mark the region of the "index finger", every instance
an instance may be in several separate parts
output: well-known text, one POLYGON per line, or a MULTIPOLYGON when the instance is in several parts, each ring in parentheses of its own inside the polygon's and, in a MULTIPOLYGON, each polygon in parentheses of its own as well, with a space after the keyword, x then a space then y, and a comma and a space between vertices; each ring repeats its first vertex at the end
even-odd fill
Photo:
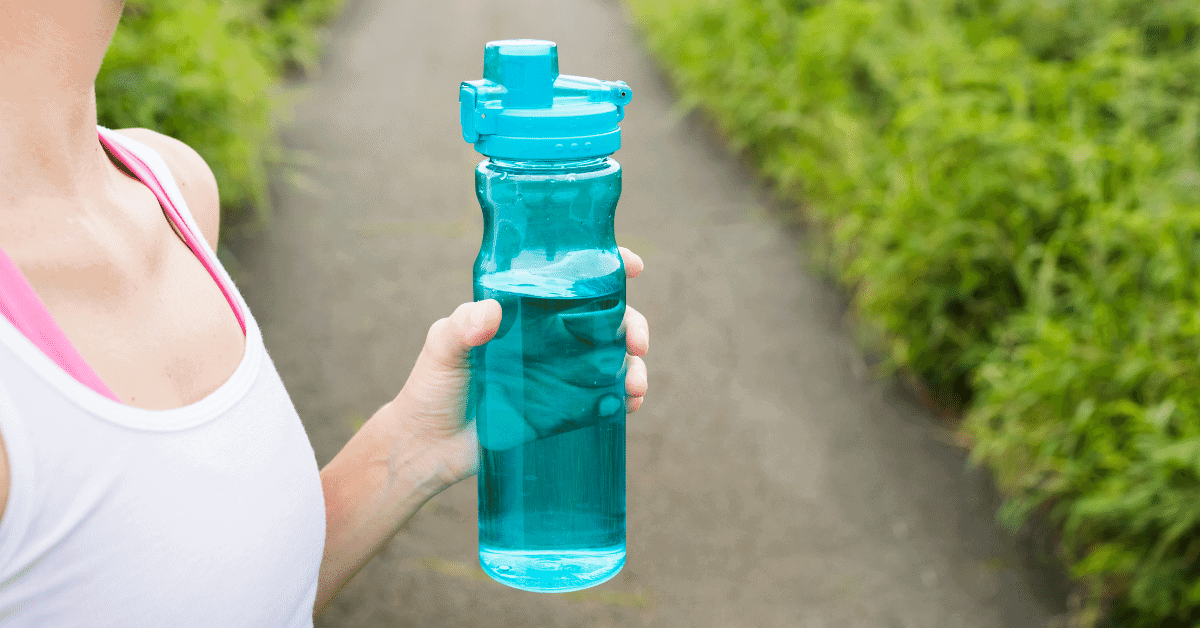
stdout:
POLYGON ((619 247, 619 251, 621 255, 625 268, 627 278, 633 278, 638 276, 644 268, 644 264, 641 257, 624 247, 619 247))

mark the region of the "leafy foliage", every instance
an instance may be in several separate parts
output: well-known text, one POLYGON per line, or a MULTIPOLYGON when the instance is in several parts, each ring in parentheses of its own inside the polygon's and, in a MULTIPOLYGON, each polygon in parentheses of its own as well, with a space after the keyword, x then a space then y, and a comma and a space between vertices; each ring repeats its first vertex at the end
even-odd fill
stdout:
POLYGON ((963 399, 964 430, 973 439, 972 463, 989 465, 1008 496, 1001 517, 1015 528, 1035 509, 1045 511, 1062 532, 1062 556, 1091 593, 1084 615, 1096 618, 1104 611, 1121 626, 1200 626, 1200 297, 1200 4, 1190 0, 671 0, 637 0, 630 3, 649 45, 667 68, 688 105, 701 106, 715 118, 734 149, 747 151, 784 197, 803 202, 806 218, 822 236, 814 253, 852 291, 866 340, 885 346, 884 374, 908 367, 944 397, 963 399))
POLYGON ((240 0, 232 3, 213 0, 129 0, 96 81, 98 123, 110 128, 145 127, 181 140, 202 155, 213 170, 220 190, 223 215, 243 214, 253 209, 258 219, 265 222, 272 213, 266 168, 281 157, 275 139, 273 114, 287 115, 287 98, 272 94, 279 77, 287 72, 316 70, 321 41, 318 26, 331 18, 345 0, 240 0))

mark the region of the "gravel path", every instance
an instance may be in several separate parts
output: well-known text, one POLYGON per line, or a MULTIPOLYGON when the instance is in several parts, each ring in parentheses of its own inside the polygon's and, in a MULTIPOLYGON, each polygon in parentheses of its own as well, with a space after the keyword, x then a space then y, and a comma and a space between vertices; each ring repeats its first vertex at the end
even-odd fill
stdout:
POLYGON ((301 98, 282 136, 298 165, 274 172, 275 221, 262 235, 223 233, 222 240, 240 261, 239 285, 262 326, 266 344, 306 425, 321 466, 332 458, 362 421, 400 390, 431 323, 471 297, 470 269, 482 235, 480 211, 473 192, 473 167, 482 158, 460 139, 457 84, 481 76, 483 46, 488 40, 525 37, 557 40, 563 73, 625 81, 635 90, 623 127, 624 192, 617 214, 618 241, 643 256, 647 271, 630 284, 628 301, 651 321, 650 396, 628 427, 628 561, 622 573, 604 585, 575 594, 535 594, 509 589, 488 579, 478 567, 475 480, 460 483, 431 501, 393 542, 350 583, 317 624, 318 628, 540 626, 995 628, 1043 626, 1062 609, 1062 594, 994 520, 996 494, 982 473, 964 470, 964 458, 927 413, 893 384, 872 382, 842 323, 846 302, 829 283, 806 270, 797 249, 803 244, 775 216, 761 190, 696 121, 672 113, 672 95, 640 46, 623 5, 599 0, 413 2, 398 0, 352 0, 334 26, 322 75, 295 86, 301 98))

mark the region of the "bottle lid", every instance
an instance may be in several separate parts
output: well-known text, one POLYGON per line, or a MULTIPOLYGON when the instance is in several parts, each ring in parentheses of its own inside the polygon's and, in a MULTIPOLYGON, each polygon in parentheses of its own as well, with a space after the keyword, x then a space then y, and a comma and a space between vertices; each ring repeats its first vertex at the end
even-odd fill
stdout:
POLYGON ((490 157, 539 160, 572 159, 610 155, 620 148, 620 122, 623 118, 623 109, 633 96, 630 89, 623 81, 609 81, 559 74, 556 42, 518 38, 486 43, 482 80, 464 81, 460 88, 460 118, 464 140, 475 145, 478 152, 490 157))

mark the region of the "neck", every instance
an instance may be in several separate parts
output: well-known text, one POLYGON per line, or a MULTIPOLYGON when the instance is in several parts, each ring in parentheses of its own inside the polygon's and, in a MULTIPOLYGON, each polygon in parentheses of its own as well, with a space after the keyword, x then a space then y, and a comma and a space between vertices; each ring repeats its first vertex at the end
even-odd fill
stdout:
POLYGON ((119 197, 120 173, 110 161, 98 140, 94 81, 123 8, 123 0, 94 0, 90 2, 47 2, 43 0, 0 0, 0 120, 5 121, 0 127, 0 214, 23 210, 42 211, 51 206, 84 211, 112 205, 119 197))

